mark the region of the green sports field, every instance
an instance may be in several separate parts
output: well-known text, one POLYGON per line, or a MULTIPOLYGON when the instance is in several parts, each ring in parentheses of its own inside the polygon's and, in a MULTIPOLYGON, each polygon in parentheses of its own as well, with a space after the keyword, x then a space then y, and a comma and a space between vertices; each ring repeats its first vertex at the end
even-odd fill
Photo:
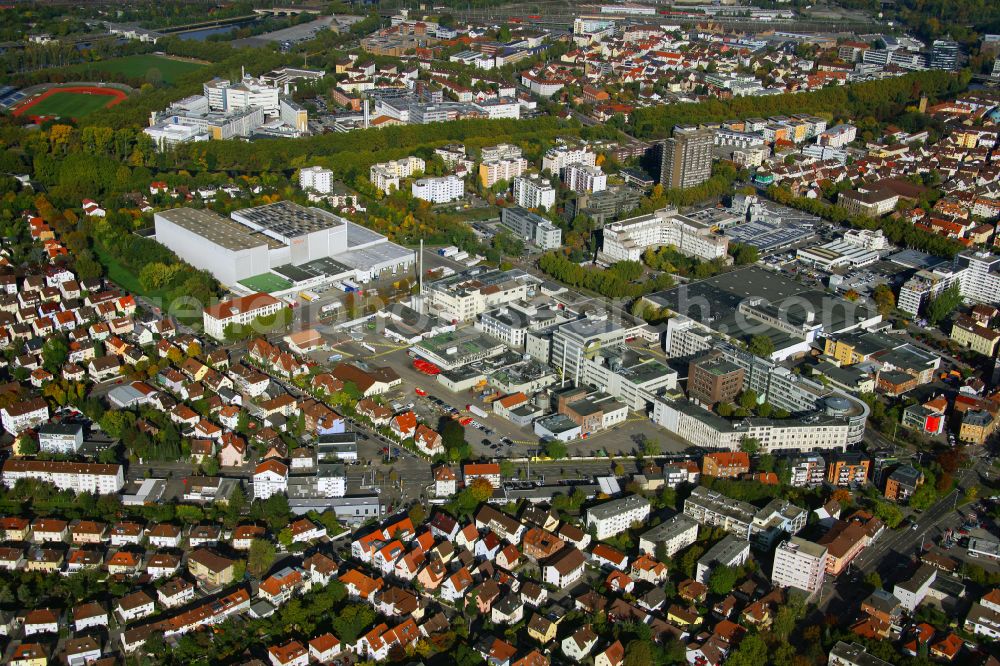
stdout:
POLYGON ((81 118, 109 105, 116 98, 106 95, 56 91, 32 106, 30 111, 31 115, 44 116, 57 116, 65 118, 81 118))
POLYGON ((81 72, 108 73, 119 73, 132 78, 147 78, 147 74, 154 69, 158 71, 161 79, 164 83, 171 84, 175 82, 177 78, 189 72, 199 70, 205 66, 194 62, 182 61, 155 55, 135 55, 76 65, 74 69, 81 72))
POLYGON ((242 280, 239 283, 255 291, 268 293, 286 290, 292 287, 292 283, 272 273, 265 273, 242 280))

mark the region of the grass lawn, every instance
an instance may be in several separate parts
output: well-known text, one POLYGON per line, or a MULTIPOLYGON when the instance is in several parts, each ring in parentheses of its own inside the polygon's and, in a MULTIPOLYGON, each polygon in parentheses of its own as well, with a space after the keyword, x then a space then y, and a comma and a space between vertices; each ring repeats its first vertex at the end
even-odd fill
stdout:
POLYGON ((72 92, 56 92, 31 107, 29 114, 41 116, 57 116, 67 118, 81 118, 105 107, 112 103, 116 98, 108 95, 92 94, 72 92))
POLYGON ((245 279, 240 281, 241 284, 255 291, 268 293, 285 290, 293 287, 292 283, 272 273, 265 273, 245 279))
POLYGON ((106 269, 108 278, 117 284, 123 289, 131 293, 142 296, 154 301, 161 301, 165 294, 161 291, 149 291, 143 288, 137 275, 121 264, 99 243, 95 243, 93 249, 98 260, 106 269))
POLYGON ((500 211, 499 207, 490 205, 485 207, 472 207, 458 211, 444 211, 455 215, 460 218, 467 221, 482 221, 500 217, 500 211))
POLYGON ((134 55, 95 62, 85 63, 74 66, 74 71, 91 72, 120 73, 130 77, 145 78, 150 70, 155 69, 159 71, 162 81, 168 84, 172 84, 181 76, 189 72, 201 69, 204 65, 192 62, 177 60, 155 55, 134 55))

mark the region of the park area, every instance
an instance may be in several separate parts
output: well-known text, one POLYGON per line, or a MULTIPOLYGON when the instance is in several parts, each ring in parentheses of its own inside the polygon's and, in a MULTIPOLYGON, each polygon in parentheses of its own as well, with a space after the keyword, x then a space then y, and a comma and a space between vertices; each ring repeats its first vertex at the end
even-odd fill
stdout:
POLYGON ((180 60, 158 55, 134 55, 102 61, 84 63, 73 67, 75 71, 88 74, 87 78, 100 78, 99 74, 120 74, 131 79, 137 78, 156 83, 155 78, 166 84, 172 84, 184 74, 201 69, 205 66, 193 61, 180 60))
POLYGON ((73 86, 52 88, 20 104, 13 112, 16 116, 28 115, 34 118, 54 117, 80 119, 100 109, 112 106, 127 98, 126 93, 118 89, 93 86, 73 86))
POLYGON ((240 281, 240 284, 256 292, 262 292, 269 293, 287 290, 293 286, 292 283, 272 273, 266 273, 250 277, 240 281))

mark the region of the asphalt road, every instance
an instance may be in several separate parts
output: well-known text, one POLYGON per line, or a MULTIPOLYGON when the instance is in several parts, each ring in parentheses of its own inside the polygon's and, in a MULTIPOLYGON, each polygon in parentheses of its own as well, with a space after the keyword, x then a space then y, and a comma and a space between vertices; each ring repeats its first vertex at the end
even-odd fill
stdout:
POLYGON ((927 532, 954 510, 961 493, 958 489, 955 489, 921 514, 912 527, 891 531, 861 553, 852 565, 863 572, 867 573, 890 564, 889 557, 890 553, 895 553, 907 560, 919 547, 927 532))

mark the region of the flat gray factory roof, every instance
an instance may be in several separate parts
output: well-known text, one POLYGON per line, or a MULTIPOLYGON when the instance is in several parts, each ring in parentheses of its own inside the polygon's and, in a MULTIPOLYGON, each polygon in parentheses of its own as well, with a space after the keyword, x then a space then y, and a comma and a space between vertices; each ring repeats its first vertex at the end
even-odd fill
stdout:
POLYGON ((888 257, 889 261, 908 268, 923 269, 931 269, 947 262, 944 259, 912 249, 905 249, 888 257))
POLYGON ((183 207, 162 211, 156 214, 162 218, 188 231, 196 234, 210 242, 231 251, 246 250, 265 245, 271 248, 282 247, 279 243, 262 235, 256 234, 246 227, 212 211, 183 207))
POLYGON ((382 240, 384 236, 374 231, 353 223, 347 221, 347 242, 348 248, 353 248, 362 245, 370 244, 382 240))
POLYGON ((333 277, 350 273, 353 269, 331 258, 321 258, 299 265, 285 264, 272 269, 273 272, 285 278, 294 284, 304 282, 317 277, 324 276, 333 277))
POLYGON ((827 332, 832 333, 849 328, 873 313, 863 304, 854 304, 816 289, 810 289, 787 277, 757 266, 752 266, 653 294, 647 298, 654 302, 702 323, 717 331, 736 337, 749 337, 748 333, 769 335, 778 347, 794 338, 786 333, 757 321, 750 322, 750 326, 743 325, 737 315, 738 304, 747 299, 762 298, 782 312, 788 311, 787 319, 793 320, 805 313, 807 308, 816 314, 817 321, 822 321, 827 332))
POLYGON ((234 219, 243 220, 250 224, 287 238, 294 237, 338 226, 344 224, 344 220, 333 214, 314 207, 306 207, 290 201, 280 201, 276 203, 233 211, 234 219))
POLYGON ((377 265, 399 261, 407 257, 413 257, 413 251, 391 242, 385 242, 369 247, 352 250, 337 255, 337 260, 350 267, 365 270, 377 265))
POLYGON ((737 242, 755 247, 765 254, 780 250, 815 236, 815 231, 811 227, 800 224, 790 224, 783 226, 775 226, 763 221, 755 221, 728 227, 722 232, 733 242, 737 242))

